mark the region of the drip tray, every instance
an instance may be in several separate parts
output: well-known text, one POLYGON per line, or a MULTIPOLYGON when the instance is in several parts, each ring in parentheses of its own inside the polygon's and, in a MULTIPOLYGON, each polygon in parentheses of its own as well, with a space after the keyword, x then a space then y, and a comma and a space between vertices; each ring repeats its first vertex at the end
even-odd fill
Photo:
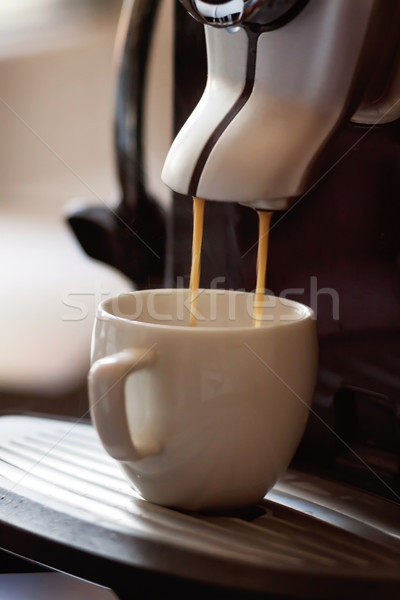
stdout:
POLYGON ((104 451, 92 425, 49 418, 7 415, 0 418, 0 547, 53 569, 65 572, 111 588, 123 599, 135 593, 139 597, 164 597, 166 592, 197 597, 234 598, 239 597, 344 598, 360 594, 365 598, 376 598, 378 593, 390 599, 400 595, 400 504, 346 485, 301 472, 290 470, 259 505, 242 510, 216 513, 187 513, 158 506, 143 500, 133 492, 116 464, 104 451))

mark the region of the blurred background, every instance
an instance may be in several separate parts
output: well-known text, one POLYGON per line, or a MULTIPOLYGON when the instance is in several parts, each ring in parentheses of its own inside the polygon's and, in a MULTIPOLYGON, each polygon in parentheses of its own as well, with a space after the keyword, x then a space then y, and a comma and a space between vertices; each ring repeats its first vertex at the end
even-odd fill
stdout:
POLYGON ((0 0, 0 203, 0 410, 5 411, 32 411, 81 417, 87 411, 86 378, 89 363, 91 331, 96 304, 113 292, 129 289, 130 283, 110 267, 91 260, 83 253, 65 221, 65 211, 78 202, 113 205, 118 196, 113 145, 113 117, 116 71, 114 67, 114 45, 122 0, 0 0))

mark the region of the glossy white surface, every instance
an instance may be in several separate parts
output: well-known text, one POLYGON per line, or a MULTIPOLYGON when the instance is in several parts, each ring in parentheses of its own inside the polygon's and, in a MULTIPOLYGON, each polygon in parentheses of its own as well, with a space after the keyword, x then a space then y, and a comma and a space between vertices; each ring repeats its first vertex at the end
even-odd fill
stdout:
MULTIPOLYGON (((352 2, 345 0, 312 0, 295 19, 283 27, 261 34, 258 41, 255 81, 251 94, 244 106, 226 128, 210 151, 195 194, 202 198, 221 201, 236 201, 260 208, 283 208, 277 200, 299 196, 303 191, 305 175, 319 152, 329 138, 344 115, 362 54, 376 1, 352 2)), ((179 193, 188 193, 188 184, 206 140, 215 135, 216 123, 222 120, 245 85, 247 49, 246 36, 243 30, 233 34, 226 30, 216 30, 207 34, 208 52, 208 82, 204 96, 179 133, 167 157, 162 176, 166 184, 179 193)))
POLYGON ((195 329, 188 326, 187 290, 161 290, 135 293, 103 303, 97 314, 92 349, 93 364, 89 377, 89 392, 92 417, 103 443, 110 454, 121 461, 121 466, 135 488, 144 498, 159 504, 193 510, 208 508, 230 508, 252 504, 260 500, 287 468, 303 433, 312 399, 317 369, 317 345, 315 321, 311 309, 293 302, 267 296, 262 327, 254 328, 252 322, 252 294, 205 289, 198 298, 199 324, 195 329))
MULTIPOLYGON (((210 27, 205 27, 205 33, 207 44, 208 72, 207 84, 203 94, 198 104, 175 139, 167 156, 162 172, 162 179, 172 190, 187 194, 193 170, 206 143, 218 125, 239 98, 245 84, 246 74, 248 39, 244 31, 240 30, 233 35, 210 27)), ((232 152, 242 153, 238 148, 232 148, 232 152)))

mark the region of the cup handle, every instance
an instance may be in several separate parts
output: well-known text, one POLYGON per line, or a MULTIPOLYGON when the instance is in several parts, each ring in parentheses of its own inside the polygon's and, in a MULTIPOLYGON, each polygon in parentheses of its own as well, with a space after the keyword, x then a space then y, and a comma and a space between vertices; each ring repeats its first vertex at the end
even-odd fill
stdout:
POLYGON ((162 449, 161 444, 155 440, 142 440, 139 446, 133 442, 128 426, 125 403, 125 392, 124 388, 126 379, 132 373, 153 363, 155 359, 155 353, 150 349, 141 349, 129 348, 119 352, 105 357, 94 362, 90 369, 88 379, 89 402, 91 416, 100 438, 107 452, 114 458, 121 461, 135 461, 150 455, 159 454, 162 449))

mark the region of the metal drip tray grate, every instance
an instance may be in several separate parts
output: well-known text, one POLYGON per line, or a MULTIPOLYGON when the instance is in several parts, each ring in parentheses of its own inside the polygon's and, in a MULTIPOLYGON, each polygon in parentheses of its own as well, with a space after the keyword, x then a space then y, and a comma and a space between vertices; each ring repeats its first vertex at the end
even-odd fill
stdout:
POLYGON ((302 597, 334 598, 356 589, 368 599, 380 591, 394 597, 400 590, 400 508, 398 504, 345 485, 290 470, 259 505, 242 510, 223 513, 185 513, 154 505, 135 495, 116 464, 104 451, 91 425, 50 419, 22 416, 5 416, 0 419, 0 547, 46 565, 110 587, 123 596, 122 578, 129 576, 129 589, 149 589, 164 582, 172 591, 195 584, 197 589, 218 590, 218 598, 224 590, 241 594, 275 594, 302 597))

